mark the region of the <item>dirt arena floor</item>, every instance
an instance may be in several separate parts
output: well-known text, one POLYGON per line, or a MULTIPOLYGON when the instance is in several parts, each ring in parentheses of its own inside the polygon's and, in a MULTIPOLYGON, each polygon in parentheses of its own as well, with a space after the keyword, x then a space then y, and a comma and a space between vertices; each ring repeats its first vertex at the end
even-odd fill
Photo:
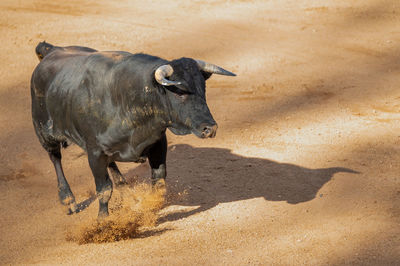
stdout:
MULTIPOLYGON (((102 0, 36 1, 1 0, 0 8, 0 213, 0 264, 147 265, 400 265, 400 2, 396 0, 362 0, 178 1, 108 1, 102 0), (185 56, 212 62, 236 73, 238 77, 214 76, 208 81, 207 97, 209 106, 220 128, 215 139, 202 140, 192 136, 176 136, 169 132, 168 175, 168 202, 158 215, 156 226, 141 228, 137 235, 124 240, 101 243, 76 243, 67 234, 97 216, 98 204, 91 196, 96 191, 85 154, 75 145, 62 152, 65 173, 78 202, 92 203, 80 213, 67 216, 58 201, 55 172, 46 152, 42 149, 33 130, 30 107, 30 77, 38 61, 34 51, 36 44, 44 40, 60 46, 81 45, 101 50, 123 50, 131 52, 143 52, 171 59, 185 56)), ((151 172, 147 164, 119 163, 121 170, 130 179, 148 180, 151 172)))

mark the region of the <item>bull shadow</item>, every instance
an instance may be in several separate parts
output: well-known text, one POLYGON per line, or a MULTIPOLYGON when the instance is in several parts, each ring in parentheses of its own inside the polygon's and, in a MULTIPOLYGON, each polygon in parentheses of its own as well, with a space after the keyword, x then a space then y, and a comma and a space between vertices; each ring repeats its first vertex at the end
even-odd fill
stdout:
MULTIPOLYGON (((169 204, 185 206, 201 206, 191 211, 171 213, 162 218, 159 222, 178 220, 209 209, 221 203, 231 202, 263 197, 268 201, 285 201, 290 204, 296 204, 309 201, 315 198, 324 184, 331 180, 336 173, 359 173, 350 169, 339 167, 311 169, 291 164, 277 162, 266 159, 245 157, 231 153, 229 149, 215 148, 197 148, 181 144, 169 147, 167 163, 168 174, 167 179, 168 195, 170 195, 169 204), (186 191, 185 197, 177 197, 173 196, 186 191)), ((133 177, 143 179, 150 175, 150 169, 147 164, 143 164, 136 168, 131 170, 127 174, 128 178, 133 177)))

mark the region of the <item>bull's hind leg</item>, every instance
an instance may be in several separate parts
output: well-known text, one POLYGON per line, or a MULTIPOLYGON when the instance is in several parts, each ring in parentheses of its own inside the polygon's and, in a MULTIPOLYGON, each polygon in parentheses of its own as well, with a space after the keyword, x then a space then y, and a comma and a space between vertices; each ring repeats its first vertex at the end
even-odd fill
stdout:
POLYGON ((89 164, 95 179, 96 191, 99 202, 99 210, 98 217, 101 218, 108 216, 108 202, 111 197, 113 188, 111 180, 107 171, 108 164, 108 157, 104 153, 97 151, 88 151, 88 156, 89 164))
POLYGON ((39 95, 43 95, 44 91, 36 87, 32 82, 31 86, 32 98, 32 119, 35 131, 39 141, 44 149, 48 152, 50 158, 54 165, 57 177, 59 198, 62 204, 68 207, 67 211, 68 215, 77 211, 77 207, 75 202, 75 198, 65 177, 62 168, 61 159, 60 142, 52 135, 53 129, 53 124, 46 108, 46 102, 44 97, 35 95, 39 92, 39 95))
POLYGON ((48 152, 51 160, 53 163, 56 171, 58 183, 58 191, 60 202, 64 205, 68 207, 67 212, 69 214, 71 214, 77 211, 77 207, 76 205, 75 198, 65 177, 63 171, 61 161, 61 154, 59 146, 58 149, 53 150, 48 152))
POLYGON ((114 162, 110 162, 108 166, 108 168, 110 172, 114 182, 116 186, 120 186, 125 185, 128 183, 124 177, 119 170, 116 163, 114 162))

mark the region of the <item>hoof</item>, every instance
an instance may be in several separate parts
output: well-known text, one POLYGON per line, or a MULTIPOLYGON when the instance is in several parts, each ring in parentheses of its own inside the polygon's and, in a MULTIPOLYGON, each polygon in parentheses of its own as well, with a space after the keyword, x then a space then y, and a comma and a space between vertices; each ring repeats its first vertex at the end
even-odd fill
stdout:
POLYGON ((98 221, 102 221, 109 216, 108 210, 106 211, 99 211, 97 219, 98 221))
POLYGON ((67 215, 71 215, 78 212, 77 204, 74 202, 70 204, 65 206, 66 207, 66 211, 67 215))
POLYGON ((165 179, 161 178, 159 179, 153 179, 152 182, 153 188, 165 188, 166 184, 165 179))
POLYGON ((70 208, 71 212, 76 213, 77 211, 77 204, 74 202, 69 205, 69 210, 70 208))
POLYGON ((77 203, 76 205, 75 198, 73 196, 69 196, 62 200, 61 199, 61 203, 66 207, 66 212, 69 216, 70 215, 77 212, 78 208, 77 207, 77 203))
POLYGON ((165 179, 162 178, 154 181, 153 182, 153 190, 160 192, 164 195, 166 194, 166 184, 165 179))

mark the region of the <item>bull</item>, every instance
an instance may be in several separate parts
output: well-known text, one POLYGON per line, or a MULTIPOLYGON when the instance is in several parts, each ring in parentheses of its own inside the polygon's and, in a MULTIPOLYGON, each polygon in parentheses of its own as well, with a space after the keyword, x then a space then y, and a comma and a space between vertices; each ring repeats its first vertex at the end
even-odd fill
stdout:
POLYGON ((87 154, 89 165, 94 177, 99 205, 98 218, 108 216, 108 202, 112 195, 113 185, 109 175, 109 170, 116 187, 127 183, 118 168, 116 162, 143 162, 147 159, 151 168, 151 179, 154 186, 163 185, 166 177, 166 161, 167 149, 166 128, 178 135, 194 134, 201 138, 212 138, 216 136, 217 125, 206 103, 205 81, 213 74, 235 76, 235 74, 213 64, 189 58, 182 58, 170 61, 154 56, 140 53, 136 54, 121 51, 101 52, 91 48, 78 46, 58 47, 41 41, 35 49, 40 62, 33 72, 31 80, 32 118, 35 131, 40 143, 47 152, 54 166, 58 182, 58 194, 61 203, 66 206, 69 214, 78 211, 74 196, 64 175, 61 160, 61 148, 74 143, 81 147, 87 154))

